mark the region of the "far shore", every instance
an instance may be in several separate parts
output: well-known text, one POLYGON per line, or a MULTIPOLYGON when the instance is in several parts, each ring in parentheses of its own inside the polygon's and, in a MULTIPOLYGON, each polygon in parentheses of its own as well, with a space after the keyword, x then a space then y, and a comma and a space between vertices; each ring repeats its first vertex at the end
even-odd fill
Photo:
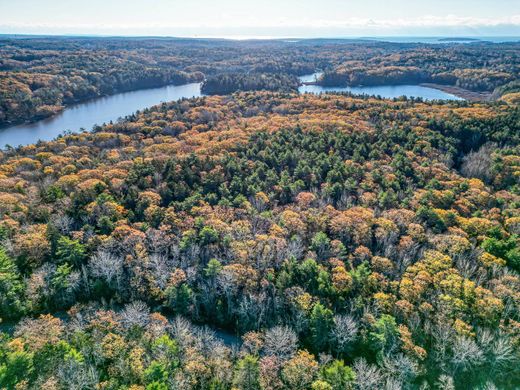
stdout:
POLYGON ((478 92, 472 91, 455 86, 446 85, 431 83, 422 83, 419 85, 426 87, 437 89, 447 93, 449 93, 467 100, 472 102, 483 101, 491 101, 491 93, 487 92, 478 92))

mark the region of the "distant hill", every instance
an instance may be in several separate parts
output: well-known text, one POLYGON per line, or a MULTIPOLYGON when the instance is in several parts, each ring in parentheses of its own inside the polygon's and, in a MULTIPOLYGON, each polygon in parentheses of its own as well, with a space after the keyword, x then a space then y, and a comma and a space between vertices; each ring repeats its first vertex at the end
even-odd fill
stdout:
POLYGON ((449 37, 447 38, 442 38, 437 41, 442 42, 479 42, 483 41, 481 39, 473 38, 455 37, 449 37))

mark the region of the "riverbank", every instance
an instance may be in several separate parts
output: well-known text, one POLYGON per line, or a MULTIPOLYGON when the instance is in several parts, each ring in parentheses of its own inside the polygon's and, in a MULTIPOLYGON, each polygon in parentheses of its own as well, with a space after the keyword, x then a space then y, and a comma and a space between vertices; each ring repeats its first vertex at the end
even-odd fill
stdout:
POLYGON ((472 102, 485 101, 491 101, 491 93, 487 92, 478 92, 472 91, 458 87, 454 86, 446 85, 431 83, 422 83, 419 85, 426 87, 436 89, 456 96, 472 102))
POLYGON ((0 122, 0 131, 14 127, 28 125, 26 126, 32 125, 41 121, 51 120, 61 114, 65 111, 80 105, 87 104, 98 100, 128 93, 141 92, 141 91, 154 90, 170 87, 182 87, 188 85, 199 83, 199 84, 203 81, 196 81, 181 84, 173 83, 162 83, 156 86, 146 86, 120 90, 116 90, 111 93, 105 93, 80 99, 75 99, 56 107, 57 108, 54 112, 50 112, 46 114, 41 114, 26 118, 20 118, 16 120, 8 122, 0 122))
POLYGON ((180 85, 172 85, 156 88, 136 90, 97 98, 69 106, 58 114, 32 123, 12 126, 0 130, 0 150, 7 145, 16 146, 36 143, 40 140, 45 141, 51 140, 66 132, 79 132, 83 130, 90 130, 96 125, 100 125, 114 121, 136 112, 167 101, 175 101, 181 99, 201 96, 200 89, 200 82, 180 85))

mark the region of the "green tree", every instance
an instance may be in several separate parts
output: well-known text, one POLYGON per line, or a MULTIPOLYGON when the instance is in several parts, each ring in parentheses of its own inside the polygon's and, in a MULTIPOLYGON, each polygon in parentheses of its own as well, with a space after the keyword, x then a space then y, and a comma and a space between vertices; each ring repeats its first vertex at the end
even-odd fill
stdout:
POLYGON ((350 367, 346 366, 343 361, 338 360, 334 360, 333 362, 326 366, 322 368, 320 375, 321 379, 330 384, 333 390, 347 390, 352 388, 354 384, 356 377, 354 371, 350 367))
POLYGON ((489 237, 484 240, 482 244, 482 248, 493 255, 506 260, 507 264, 511 267, 517 270, 520 270, 520 247, 519 245, 520 239, 517 235, 513 235, 506 239, 497 235, 493 237, 489 237))
POLYGON ((311 342, 315 351, 322 351, 326 349, 329 343, 330 332, 333 326, 333 312, 329 309, 325 307, 320 303, 314 305, 311 313, 310 322, 311 338, 311 342))
POLYGON ((218 260, 213 258, 208 263, 205 269, 204 268, 205 275, 209 278, 213 280, 214 279, 219 275, 222 269, 222 265, 218 260))
POLYGON ((388 314, 384 314, 372 325, 372 329, 368 335, 369 343, 369 347, 376 352, 386 352, 392 349, 398 337, 398 329, 396 321, 394 317, 388 314))
POLYGON ((24 292, 24 284, 22 283, 20 275, 15 264, 8 256, 3 248, 0 248, 0 318, 12 318, 20 316, 24 310, 23 298, 24 292))
POLYGON ((188 313, 191 304, 193 300, 193 291, 185 282, 177 286, 173 286, 169 287, 166 291, 167 301, 169 306, 178 313, 183 315, 188 313))
POLYGON ((146 386, 146 390, 168 390, 169 388, 167 384, 161 382, 155 381, 146 386))
POLYGON ((84 246, 76 240, 71 239, 65 236, 59 238, 57 244, 56 253, 56 257, 59 263, 67 263, 71 264, 78 265, 84 260, 86 255, 84 246))
POLYGON ((316 252, 319 260, 325 260, 330 254, 330 240, 325 232, 318 232, 313 236, 311 243, 311 249, 316 252))
POLYGON ((179 349, 176 341, 172 339, 166 333, 152 342, 152 351, 155 358, 157 360, 168 364, 171 370, 179 366, 179 349))
POLYGON ((34 370, 33 361, 33 354, 23 351, 15 351, 13 352, 8 352, 3 360, 5 361, 0 364, 0 388, 4 389, 13 389, 18 382, 30 378, 34 370))
POLYGON ((168 371, 165 363, 159 362, 154 360, 144 372, 145 381, 150 384, 154 382, 165 383, 168 378, 168 371))
POLYGON ((312 383, 311 390, 333 390, 333 388, 328 382, 321 380, 317 380, 312 383))
POLYGON ((260 373, 258 361, 258 358, 251 355, 248 355, 238 361, 235 372, 234 376, 233 381, 234 386, 241 390, 256 390, 260 388, 260 373))
POLYGON ((201 230, 199 234, 199 238, 201 246, 202 245, 208 245, 217 242, 219 237, 217 231, 213 228, 208 226, 204 226, 201 230))
POLYGON ((423 221, 431 228, 434 233, 441 233, 446 230, 446 225, 438 215, 431 209, 425 206, 421 206, 417 211, 417 217, 423 221))

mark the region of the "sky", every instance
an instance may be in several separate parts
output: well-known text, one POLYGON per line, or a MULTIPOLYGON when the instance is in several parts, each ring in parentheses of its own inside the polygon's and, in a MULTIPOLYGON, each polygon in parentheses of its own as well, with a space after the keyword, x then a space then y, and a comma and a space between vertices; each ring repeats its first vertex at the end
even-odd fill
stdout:
POLYGON ((520 0, 266 0, 258 1, 236 0, 0 0, 0 34, 109 35, 246 38, 289 37, 299 38, 312 37, 445 36, 520 36, 520 0))

